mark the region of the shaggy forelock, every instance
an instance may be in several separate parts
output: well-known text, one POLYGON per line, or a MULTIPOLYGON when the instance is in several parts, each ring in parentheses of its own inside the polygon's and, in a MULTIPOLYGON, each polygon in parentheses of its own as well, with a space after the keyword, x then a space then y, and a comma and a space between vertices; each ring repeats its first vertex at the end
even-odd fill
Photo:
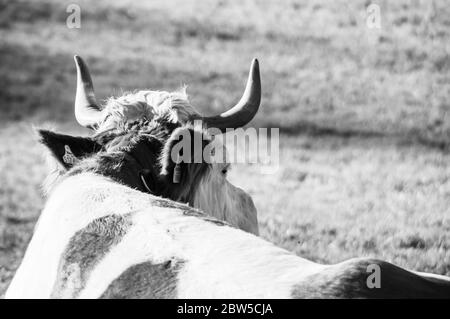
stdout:
MULTIPOLYGON (((119 97, 112 97, 107 100, 103 108, 106 117, 98 126, 93 136, 101 145, 105 145, 114 140, 119 141, 122 135, 135 131, 136 135, 132 136, 128 143, 124 143, 124 149, 115 149, 115 152, 106 156, 105 151, 95 155, 88 159, 84 159, 80 166, 75 167, 72 174, 83 170, 97 172, 106 168, 102 166, 119 165, 124 151, 145 136, 151 135, 163 143, 175 128, 186 123, 191 116, 198 113, 189 102, 185 86, 176 92, 157 91, 140 91, 132 93, 126 93, 119 97)), ((49 174, 43 186, 44 194, 48 194, 67 172, 50 154, 47 159, 49 174)))
POLYGON ((192 106, 189 101, 185 86, 179 90, 174 92, 156 91, 140 91, 133 93, 126 93, 119 97, 112 97, 108 99, 104 107, 105 119, 98 126, 97 133, 101 133, 113 129, 118 129, 128 122, 143 118, 150 120, 160 117, 164 117, 173 123, 184 123, 193 115, 198 113, 192 106))

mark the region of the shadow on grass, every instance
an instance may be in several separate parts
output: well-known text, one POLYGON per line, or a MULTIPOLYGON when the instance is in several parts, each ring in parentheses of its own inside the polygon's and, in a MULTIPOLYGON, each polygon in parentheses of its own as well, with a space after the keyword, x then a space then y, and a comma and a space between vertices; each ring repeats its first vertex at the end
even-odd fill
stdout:
POLYGON ((290 136, 302 136, 339 138, 344 139, 352 139, 371 140, 371 147, 376 146, 376 140, 390 140, 398 146, 405 146, 418 145, 447 152, 450 152, 450 140, 445 137, 437 136, 439 137, 430 136, 424 132, 417 130, 406 132, 385 132, 370 130, 365 130, 342 128, 322 126, 316 123, 308 122, 305 121, 295 126, 280 126, 280 133, 290 136))
POLYGON ((375 131, 366 131, 344 128, 338 128, 322 126, 316 123, 303 121, 293 126, 281 126, 280 129, 281 132, 288 135, 305 135, 322 137, 331 136, 345 138, 359 137, 360 138, 366 138, 387 137, 386 133, 379 132, 375 131))

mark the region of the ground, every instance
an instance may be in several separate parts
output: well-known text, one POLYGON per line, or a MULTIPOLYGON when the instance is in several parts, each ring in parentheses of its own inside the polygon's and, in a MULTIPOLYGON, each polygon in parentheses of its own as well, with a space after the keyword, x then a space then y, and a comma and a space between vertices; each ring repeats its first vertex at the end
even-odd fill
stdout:
POLYGON ((170 0, 133 3, 124 0, 88 2, 78 1, 81 11, 81 29, 69 29, 66 25, 68 0, 15 1, 0 0, 0 295, 4 292, 20 262, 44 202, 40 186, 47 173, 42 149, 36 142, 32 126, 50 126, 64 132, 89 134, 76 125, 73 114, 75 80, 74 53, 83 56, 91 68, 98 97, 104 98, 130 90, 147 88, 174 90, 187 83, 191 102, 206 114, 216 113, 237 101, 242 91, 251 58, 259 57, 264 91, 261 110, 253 122, 253 126, 280 128, 280 167, 274 174, 263 174, 257 165, 236 165, 230 173, 230 180, 250 192, 258 209, 262 237, 302 256, 323 263, 334 263, 356 256, 371 256, 387 260, 411 269, 450 275, 450 6, 444 1, 373 1, 380 9, 380 29, 368 27, 366 9, 372 1, 250 1, 212 1, 170 0))

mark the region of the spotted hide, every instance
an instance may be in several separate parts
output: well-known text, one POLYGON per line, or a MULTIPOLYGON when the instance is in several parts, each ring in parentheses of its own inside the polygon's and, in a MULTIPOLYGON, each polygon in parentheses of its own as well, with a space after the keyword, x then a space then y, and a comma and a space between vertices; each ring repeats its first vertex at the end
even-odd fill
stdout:
POLYGON ((23 261, 6 294, 7 298, 203 298, 327 298, 450 297, 450 281, 447 277, 431 275, 426 276, 405 270, 389 263, 371 259, 357 259, 334 265, 320 265, 297 256, 254 235, 217 220, 191 207, 135 190, 94 173, 82 173, 67 178, 56 186, 42 214, 38 228, 32 239, 23 261), (369 276, 368 266, 373 264, 379 265, 381 270, 381 288, 369 288, 366 283, 369 276))
MULTIPOLYGON (((47 189, 49 195, 23 260, 6 293, 6 298, 389 298, 425 298, 429 297, 450 298, 450 277, 412 272, 383 261, 372 259, 355 259, 335 265, 321 265, 295 255, 259 237, 256 209, 249 195, 229 182, 226 175, 229 164, 222 161, 177 161, 170 155, 180 138, 190 141, 200 136, 202 153, 214 140, 208 129, 215 128, 221 133, 246 125, 258 111, 261 95, 258 60, 253 60, 244 94, 238 103, 227 111, 213 116, 202 116, 190 105, 185 90, 177 92, 142 91, 109 99, 105 105, 100 105, 96 100, 90 75, 81 57, 75 57, 77 72, 77 92, 75 100, 75 115, 79 123, 94 131, 90 137, 74 137, 44 130, 38 132, 42 143, 49 149, 57 168, 47 189), (202 128, 194 128, 191 122, 196 119, 203 120, 202 128)), ((210 152, 207 156, 218 156, 218 152, 210 152)))

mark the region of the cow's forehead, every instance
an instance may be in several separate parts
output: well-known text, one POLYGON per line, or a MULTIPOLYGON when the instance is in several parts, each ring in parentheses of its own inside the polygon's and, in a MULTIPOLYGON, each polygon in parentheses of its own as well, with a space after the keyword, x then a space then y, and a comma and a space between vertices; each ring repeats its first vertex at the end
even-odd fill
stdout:
POLYGON ((199 114, 189 102, 185 87, 177 91, 173 92, 159 91, 141 91, 125 94, 119 97, 113 97, 108 99, 103 110, 105 116, 103 122, 99 123, 97 133, 99 133, 123 126, 124 124, 145 118, 150 120, 156 117, 165 117, 169 122, 184 124, 193 114, 199 114))

